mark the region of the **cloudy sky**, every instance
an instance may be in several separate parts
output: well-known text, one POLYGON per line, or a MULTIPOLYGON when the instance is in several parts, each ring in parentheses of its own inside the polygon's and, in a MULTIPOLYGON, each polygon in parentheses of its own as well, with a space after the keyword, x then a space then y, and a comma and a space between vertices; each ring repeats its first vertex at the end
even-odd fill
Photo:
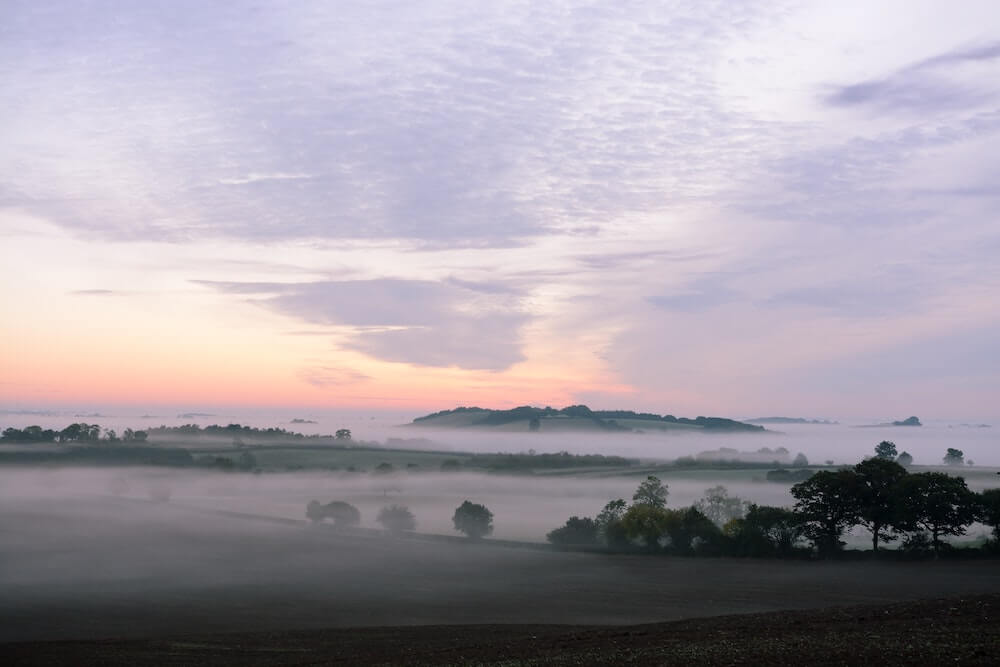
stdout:
POLYGON ((1000 14, 994 0, 795 2, 235 2, 3 1, 0 10, 0 407, 19 408, 85 404, 388 407, 419 412, 459 405, 586 404, 682 414, 991 417, 1000 414, 1000 14))

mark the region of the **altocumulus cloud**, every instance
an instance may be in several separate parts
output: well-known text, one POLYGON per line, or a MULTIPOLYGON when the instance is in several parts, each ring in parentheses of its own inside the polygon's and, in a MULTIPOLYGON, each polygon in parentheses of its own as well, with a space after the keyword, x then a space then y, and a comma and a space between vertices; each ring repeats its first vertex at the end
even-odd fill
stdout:
POLYGON ((530 318, 520 305, 520 293, 506 286, 477 283, 470 285, 457 281, 384 279, 290 283, 254 283, 193 281, 198 284, 224 292, 252 296, 253 302, 270 310, 314 324, 349 328, 351 337, 343 346, 382 360, 429 366, 456 366, 469 369, 502 370, 523 359, 519 331, 530 318))

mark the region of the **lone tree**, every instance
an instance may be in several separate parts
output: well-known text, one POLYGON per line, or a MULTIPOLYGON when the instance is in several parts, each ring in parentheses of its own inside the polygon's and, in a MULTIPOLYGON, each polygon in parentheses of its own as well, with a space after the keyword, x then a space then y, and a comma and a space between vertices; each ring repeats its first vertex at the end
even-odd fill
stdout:
POLYGON ((791 492, 796 501, 795 510, 802 520, 803 533, 812 541, 822 555, 831 556, 843 546, 841 536, 845 530, 857 523, 856 475, 853 470, 819 471, 808 479, 792 486, 791 492))
POLYGON ((913 461, 913 457, 908 452, 904 451, 899 454, 896 460, 896 462, 903 466, 908 466, 912 465, 913 461))
POLYGON ((965 535, 967 526, 975 521, 981 509, 975 494, 969 490, 964 479, 939 472, 927 472, 907 475, 900 483, 900 505, 903 511, 902 522, 910 530, 926 530, 931 534, 933 550, 938 553, 944 545, 940 537, 965 535))
MULTIPOLYGON (((855 496, 858 523, 868 529, 872 535, 872 551, 878 553, 880 540, 888 542, 898 538, 895 534, 900 523, 901 514, 899 489, 900 481, 908 475, 905 468, 889 458, 887 450, 887 457, 877 456, 861 462, 854 467, 856 487, 855 496)), ((896 447, 892 446, 892 456, 896 447)), ((884 441, 880 444, 893 444, 884 441)))
POLYGON ((897 450, 896 446, 893 442, 884 440, 879 443, 875 448, 875 456, 880 459, 893 460, 897 457, 897 450))
POLYGON ((649 475, 647 479, 640 484, 633 496, 633 502, 637 505, 648 505, 658 508, 664 508, 666 505, 666 499, 668 495, 668 487, 655 476, 649 475))
POLYGON ((335 439, 340 440, 352 440, 352 434, 350 429, 343 428, 339 429, 335 432, 335 439))
POLYGON ((493 532, 493 514, 483 505, 474 503, 466 500, 454 511, 453 522, 455 530, 464 533, 471 539, 479 539, 493 532))
POLYGON ((413 513, 405 506, 395 504, 382 507, 378 514, 376 521, 382 525, 388 532, 396 534, 406 531, 411 531, 415 529, 416 523, 413 513))
POLYGON ((948 448, 944 457, 943 456, 943 461, 946 465, 953 466, 960 466, 964 465, 964 452, 954 448, 948 448))

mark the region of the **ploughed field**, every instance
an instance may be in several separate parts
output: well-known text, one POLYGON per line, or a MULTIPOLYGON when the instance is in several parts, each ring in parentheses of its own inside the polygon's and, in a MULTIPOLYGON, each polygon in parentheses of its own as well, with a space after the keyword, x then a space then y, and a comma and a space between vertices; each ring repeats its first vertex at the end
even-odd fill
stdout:
POLYGON ((1000 595, 913 601, 888 605, 870 605, 717 617, 632 626, 470 625, 336 629, 178 637, 144 640, 80 641, 0 644, 0 656, 12 665, 191 665, 305 665, 328 664, 373 665, 651 665, 919 665, 995 665, 1000 636, 1000 595))
POLYGON ((257 633, 326 628, 432 625, 504 624, 625 625, 730 614, 849 605, 1000 592, 1000 569, 991 561, 905 563, 893 562, 810 562, 602 555, 469 543, 397 539, 367 534, 345 534, 305 525, 208 514, 170 505, 81 496, 59 499, 6 497, 0 514, 0 642, 116 638, 153 638, 192 634, 257 633))

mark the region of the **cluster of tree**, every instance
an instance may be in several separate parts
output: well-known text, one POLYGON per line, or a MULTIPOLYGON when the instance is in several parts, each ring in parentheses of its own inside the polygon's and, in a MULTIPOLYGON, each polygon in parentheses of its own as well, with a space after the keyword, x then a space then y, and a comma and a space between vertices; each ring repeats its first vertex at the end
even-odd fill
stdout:
POLYGON ((196 437, 200 436, 260 438, 301 439, 309 437, 299 433, 278 427, 260 428, 237 424, 200 426, 194 423, 175 426, 167 426, 163 425, 150 429, 150 434, 158 436, 175 436, 196 437))
POLYGON ((851 468, 817 472, 790 489, 796 502, 792 509, 749 504, 730 496, 723 486, 707 490, 703 499, 691 507, 674 510, 666 508, 667 486, 651 475, 637 489, 630 507, 622 498, 609 502, 595 519, 572 516, 565 525, 547 534, 553 544, 602 546, 613 549, 634 549, 681 554, 724 554, 740 556, 787 556, 814 552, 829 558, 844 548, 843 535, 854 527, 863 527, 872 535, 872 550, 877 553, 881 544, 901 538, 907 551, 931 550, 937 553, 948 547, 945 537, 964 535, 968 526, 978 520, 992 528, 994 541, 987 548, 1000 548, 1000 489, 991 489, 978 494, 968 488, 963 478, 940 472, 910 473, 884 450, 877 456, 865 460, 851 468))
MULTIPOLYGON (((454 512, 452 519, 455 530, 465 534, 471 539, 476 540, 493 533, 493 513, 483 505, 466 500, 454 512)), ((334 501, 324 504, 312 499, 306 506, 306 515, 312 522, 319 523, 330 518, 336 526, 347 527, 357 526, 361 519, 360 511, 352 504, 342 501, 334 501)), ((387 531, 394 534, 415 530, 417 524, 414 514, 404 505, 392 504, 381 508, 375 520, 387 531)))
POLYGON ((120 437, 114 429, 102 429, 98 424, 73 423, 59 431, 51 429, 45 429, 36 425, 28 426, 23 429, 5 428, 0 436, 0 442, 21 443, 43 443, 48 442, 71 443, 95 443, 99 442, 116 443, 120 442, 137 443, 144 443, 149 435, 144 431, 134 431, 127 427, 120 437))
POLYGON ((970 490, 963 478, 940 472, 910 473, 883 450, 879 455, 865 460, 852 468, 818 472, 809 479, 793 486, 791 491, 796 500, 795 508, 805 536, 810 539, 820 553, 829 555, 843 548, 842 535, 854 526, 861 526, 871 533, 873 551, 878 552, 880 544, 904 537, 904 547, 917 548, 926 543, 936 552, 948 546, 941 538, 964 535, 968 526, 979 519, 997 530, 996 517, 990 509, 995 489, 978 494, 970 490))
POLYGON ((609 501, 595 518, 571 517, 565 525, 549 533, 546 538, 552 543, 559 545, 600 546, 616 550, 638 549, 648 552, 670 553, 686 555, 695 553, 708 554, 722 553, 723 534, 718 524, 709 517, 709 513, 720 519, 742 512, 743 501, 730 497, 723 487, 715 487, 706 492, 706 498, 695 506, 679 509, 667 509, 668 487, 655 476, 648 476, 638 487, 633 495, 631 506, 622 498, 609 501))

